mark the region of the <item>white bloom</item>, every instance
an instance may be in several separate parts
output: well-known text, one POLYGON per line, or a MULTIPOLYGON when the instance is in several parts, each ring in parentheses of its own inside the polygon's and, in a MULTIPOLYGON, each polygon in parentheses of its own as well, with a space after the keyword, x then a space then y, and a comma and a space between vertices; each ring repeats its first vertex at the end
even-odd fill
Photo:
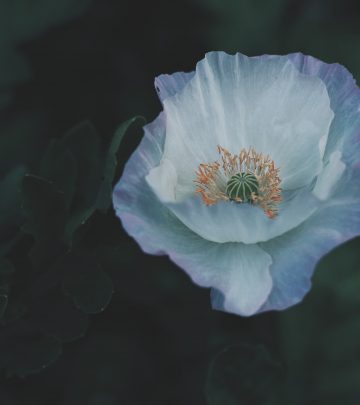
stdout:
POLYGON ((156 86, 165 111, 151 124, 146 126, 143 141, 128 162, 123 175, 114 192, 114 206, 128 233, 136 239, 145 252, 153 254, 167 254, 201 286, 212 287, 213 308, 244 315, 272 309, 283 309, 300 301, 309 289, 311 276, 317 261, 334 246, 360 233, 360 198, 358 177, 360 118, 360 93, 351 75, 341 65, 328 65, 316 59, 301 55, 248 57, 238 54, 233 56, 213 51, 198 63, 195 72, 161 76, 156 79, 156 86))

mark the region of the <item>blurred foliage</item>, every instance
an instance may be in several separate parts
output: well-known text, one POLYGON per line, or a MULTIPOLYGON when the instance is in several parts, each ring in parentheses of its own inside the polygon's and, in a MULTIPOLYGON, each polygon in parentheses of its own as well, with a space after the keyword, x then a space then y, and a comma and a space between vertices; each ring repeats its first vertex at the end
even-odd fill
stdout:
POLYGON ((281 313, 267 313, 247 319, 210 310, 208 290, 197 287, 165 257, 146 256, 124 232, 111 207, 111 190, 129 156, 141 137, 142 118, 127 119, 139 113, 151 121, 161 108, 153 87, 153 77, 161 73, 191 70, 206 51, 217 49, 250 54, 301 52, 346 65, 357 78, 360 74, 359 43, 360 5, 354 0, 192 0, 172 3, 163 0, 153 3, 110 0, 2 0, 0 7, 0 405, 46 404, 59 405, 170 404, 174 405, 289 404, 336 404, 357 405, 359 401, 360 357, 359 240, 355 240, 335 250, 321 261, 314 278, 314 288, 302 304, 281 313))
POLYGON ((277 395, 280 389, 282 369, 280 364, 273 360, 269 354, 263 346, 247 345, 229 347, 220 353, 213 361, 209 369, 206 391, 209 405, 218 405, 225 404, 229 405, 254 404, 274 404, 278 403, 277 395))
POLYGON ((358 238, 336 249, 324 258, 319 264, 314 279, 314 286, 311 293, 302 304, 281 314, 282 348, 289 367, 289 381, 288 394, 294 395, 293 404, 314 403, 338 404, 342 402, 348 404, 356 404, 360 395, 359 379, 360 375, 360 306, 359 291, 360 287, 359 258, 360 240, 358 238))
POLYGON ((224 50, 230 52, 241 52, 247 54, 258 51, 265 54, 269 49, 276 49, 279 45, 281 39, 279 34, 284 12, 289 4, 288 0, 274 0, 270 1, 256 0, 197 0, 202 4, 210 9, 216 16, 217 23, 210 35, 215 49, 224 50))
POLYGON ((0 108, 5 107, 13 95, 12 88, 19 83, 29 79, 31 72, 27 61, 22 54, 18 51, 17 47, 21 42, 26 41, 39 35, 50 27, 63 22, 76 16, 90 4, 92 0, 79 0, 75 2, 72 0, 67 0, 60 2, 53 0, 4 0, 0 2, 0 108))
POLYGON ((61 341, 70 341, 83 336, 88 325, 88 315, 102 312, 108 305, 113 293, 112 279, 102 270, 92 246, 88 246, 84 240, 87 232, 91 232, 91 226, 87 226, 96 210, 100 209, 104 216, 110 205, 118 148, 128 128, 139 119, 134 118, 121 125, 116 132, 107 151, 102 151, 99 138, 94 128, 88 123, 80 124, 59 140, 51 140, 40 164, 39 175, 25 174, 23 170, 18 170, 5 179, 2 184, 5 189, 9 188, 9 215, 17 207, 23 220, 11 244, 6 238, 1 248, 3 255, 0 262, 0 315, 2 319, 1 332, 3 351, 6 355, 0 365, 0 370, 9 375, 25 376, 41 369, 52 363, 61 353, 61 341), (14 192, 11 187, 18 186, 20 176, 22 180, 20 192, 14 201, 14 192))

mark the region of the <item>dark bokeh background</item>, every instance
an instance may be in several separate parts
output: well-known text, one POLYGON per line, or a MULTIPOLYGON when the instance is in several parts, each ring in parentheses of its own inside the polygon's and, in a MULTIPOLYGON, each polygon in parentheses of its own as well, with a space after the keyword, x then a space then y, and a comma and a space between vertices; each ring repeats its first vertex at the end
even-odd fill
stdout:
POLYGON ((133 241, 124 233, 109 204, 111 182, 118 178, 124 163, 141 138, 141 120, 136 120, 128 131, 120 123, 140 114, 150 122, 162 109, 153 88, 153 79, 157 74, 191 70, 204 53, 211 50, 239 51, 250 55, 301 51, 331 62, 339 62, 360 78, 360 3, 354 0, 203 0, 140 2, 125 0, 0 0, 0 405, 68 405, 167 404, 172 405, 295 404, 360 404, 360 242, 355 240, 339 248, 321 261, 314 278, 314 288, 301 305, 281 313, 267 313, 247 319, 210 310, 209 291, 193 285, 185 274, 165 258, 144 255, 133 241), (117 144, 126 133, 118 153, 117 144), (114 174, 115 155, 119 162, 114 174))

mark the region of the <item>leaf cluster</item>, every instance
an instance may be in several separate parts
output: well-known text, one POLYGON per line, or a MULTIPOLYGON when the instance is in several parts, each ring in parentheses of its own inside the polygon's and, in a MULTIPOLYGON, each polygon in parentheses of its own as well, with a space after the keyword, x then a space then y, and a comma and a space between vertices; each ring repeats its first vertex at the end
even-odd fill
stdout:
POLYGON ((122 139, 131 125, 142 122, 142 118, 136 117, 123 123, 115 133, 108 147, 104 151, 95 128, 88 122, 84 122, 72 129, 60 139, 52 139, 34 173, 28 173, 21 167, 8 174, 0 185, 3 208, 0 223, 1 230, 0 263, 0 371, 8 375, 25 376, 45 368, 60 355, 62 342, 72 341, 84 335, 89 324, 89 316, 103 311, 110 302, 114 289, 112 279, 103 269, 98 253, 107 242, 106 235, 98 235, 96 242, 92 236, 92 224, 105 218, 111 207, 113 185, 117 167, 117 155, 122 139))

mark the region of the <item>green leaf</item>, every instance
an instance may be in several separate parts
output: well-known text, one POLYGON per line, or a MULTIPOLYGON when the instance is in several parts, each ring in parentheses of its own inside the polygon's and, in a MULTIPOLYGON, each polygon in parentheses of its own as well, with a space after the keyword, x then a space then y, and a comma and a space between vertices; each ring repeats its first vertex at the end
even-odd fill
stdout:
POLYGON ((62 143, 65 148, 71 152, 76 162, 78 173, 77 190, 75 203, 78 209, 87 208, 95 203, 101 178, 100 144, 100 140, 95 128, 90 122, 85 121, 74 127, 66 134, 62 140, 62 143))
POLYGON ((78 231, 80 227, 85 225, 95 211, 95 208, 96 207, 92 206, 82 211, 77 212, 71 216, 68 220, 66 224, 65 231, 65 239, 68 245, 68 246, 72 246, 76 237, 75 238, 76 231, 78 231))
POLYGON ((62 351, 60 342, 53 337, 45 336, 25 322, 18 322, 0 330, 0 368, 8 377, 16 375, 22 377, 36 373, 44 369, 54 362, 60 355, 62 351))
POLYGON ((23 206, 27 220, 24 226, 24 230, 32 235, 38 240, 43 240, 49 238, 61 239, 64 228, 65 210, 64 195, 53 187, 52 183, 42 178, 31 175, 25 175, 23 183, 23 206))
POLYGON ((51 140, 41 163, 40 176, 52 182, 56 189, 64 193, 64 197, 67 209, 70 208, 76 190, 77 174, 77 167, 75 159, 71 152, 65 148, 61 141, 55 139, 51 140))
POLYGON ((89 273, 85 273, 67 278, 64 282, 63 287, 64 291, 71 296, 73 301, 77 308, 88 314, 94 314, 102 312, 108 305, 111 299, 113 292, 113 285, 112 281, 107 274, 99 270, 97 271, 89 271, 89 273))
POLYGON ((125 135, 129 129, 134 123, 141 124, 145 124, 146 122, 145 117, 137 116, 132 118, 121 124, 115 132, 106 155, 104 168, 103 179, 97 200, 97 207, 100 211, 105 212, 108 210, 111 204, 112 194, 112 188, 118 162, 117 159, 117 154, 121 143, 125 135))
POLYGON ((209 405, 257 405, 277 403, 273 401, 277 392, 281 378, 282 370, 281 366, 274 360, 263 346, 242 344, 237 346, 232 346, 224 350, 215 357, 210 366, 206 386, 206 395, 209 405))
POLYGON ((23 227, 24 232, 31 234, 35 238, 36 242, 35 246, 32 252, 32 256, 35 261, 53 259, 54 255, 59 254, 64 237, 64 233, 66 214, 66 208, 64 194, 55 189, 52 183, 42 178, 31 175, 25 175, 23 182, 22 194, 23 200, 23 207, 26 218, 26 222, 23 227))
POLYGON ((67 342, 74 341, 84 336, 89 326, 89 318, 87 315, 75 308, 70 299, 59 291, 54 289, 36 299, 30 306, 31 315, 30 319, 33 325, 35 325, 41 330, 48 335, 54 336, 63 342, 67 342))
POLYGON ((121 125, 115 133, 104 158, 100 150, 100 141, 95 129, 92 124, 88 122, 84 122, 78 125, 69 131, 60 142, 64 150, 69 151, 75 162, 78 176, 76 186, 76 191, 73 197, 73 202, 71 206, 70 215, 67 221, 65 232, 65 239, 70 247, 73 243, 75 234, 81 226, 86 223, 96 210, 106 212, 111 204, 112 194, 112 187, 117 165, 117 153, 124 135, 133 123, 146 121, 140 117, 134 117, 121 125))
POLYGON ((68 245, 72 244, 74 234, 76 230, 88 220, 96 209, 96 201, 100 186, 101 180, 101 176, 100 141, 95 129, 91 123, 87 122, 82 122, 67 133, 61 141, 63 147, 70 152, 74 159, 77 169, 77 174, 76 191, 74 194, 69 218, 67 222, 65 234, 68 245))

